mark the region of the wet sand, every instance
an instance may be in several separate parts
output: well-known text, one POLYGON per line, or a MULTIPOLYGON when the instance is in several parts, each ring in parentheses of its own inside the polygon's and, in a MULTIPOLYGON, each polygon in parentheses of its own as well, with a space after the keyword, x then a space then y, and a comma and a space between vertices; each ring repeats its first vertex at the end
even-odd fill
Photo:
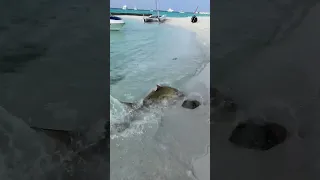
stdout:
MULTIPOLYGON (((189 133, 186 135, 192 139, 188 145, 190 149, 197 149, 195 148, 191 148, 197 144, 193 142, 201 141, 204 142, 197 145, 198 147, 202 148, 203 152, 197 156, 193 158, 193 172, 195 176, 198 180, 210 180, 210 130, 209 126, 210 112, 210 100, 209 102, 210 94, 210 63, 208 63, 200 73, 196 76, 191 79, 186 85, 188 90, 189 90, 190 94, 195 93, 201 95, 203 99, 204 103, 203 107, 188 112, 189 114, 182 113, 181 117, 176 119, 183 119, 181 123, 185 124, 185 132, 189 132, 186 130, 192 127, 194 133, 189 133), (192 113, 196 113, 198 115, 193 117, 192 113), (197 127, 195 130, 193 128, 197 127)), ((189 18, 170 18, 166 23, 172 25, 181 27, 187 29, 196 33, 198 41, 201 42, 202 48, 206 58, 210 58, 210 17, 198 17, 198 23, 191 23, 189 18)), ((184 148, 188 148, 187 146, 184 148)))

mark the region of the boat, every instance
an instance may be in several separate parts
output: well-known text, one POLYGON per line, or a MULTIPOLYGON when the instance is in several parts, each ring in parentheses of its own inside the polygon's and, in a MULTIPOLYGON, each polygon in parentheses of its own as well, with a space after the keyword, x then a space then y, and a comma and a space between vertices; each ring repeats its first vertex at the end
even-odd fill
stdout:
POLYGON ((153 9, 151 9, 150 12, 153 12, 153 9))
POLYGON ((179 13, 185 13, 183 11, 179 11, 179 13))
POLYGON ((170 8, 166 11, 169 12, 173 12, 174 10, 170 8))
POLYGON ((134 10, 137 10, 136 6, 135 8, 134 6, 134 10))
POLYGON ((115 16, 110 15, 110 30, 117 31, 119 31, 125 24, 125 23, 122 19, 122 18, 115 16))
POLYGON ((151 22, 164 22, 166 19, 166 15, 161 15, 163 16, 157 15, 151 15, 149 16, 145 18, 144 17, 144 22, 148 22, 146 23, 151 22))
POLYGON ((127 6, 125 5, 121 8, 124 10, 128 9, 127 8, 127 6))
POLYGON ((166 21, 166 15, 162 15, 161 17, 158 9, 158 0, 155 0, 156 5, 156 9, 157 13, 156 15, 151 15, 147 17, 143 17, 144 22, 148 23, 151 22, 158 22, 160 23, 166 21))

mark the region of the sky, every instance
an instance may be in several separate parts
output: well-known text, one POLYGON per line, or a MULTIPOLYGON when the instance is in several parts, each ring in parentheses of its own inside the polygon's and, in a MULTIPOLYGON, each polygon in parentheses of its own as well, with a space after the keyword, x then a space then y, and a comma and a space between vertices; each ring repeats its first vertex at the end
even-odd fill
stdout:
MULTIPOLYGON (((209 12, 210 10, 210 0, 158 0, 158 5, 160 10, 167 10, 170 8, 176 11, 180 11, 181 10, 187 12, 194 12, 197 6, 199 6, 198 11, 203 12, 209 12)), ((132 9, 133 9, 135 5, 138 9, 155 9, 155 0, 110 0, 110 7, 113 8, 122 8, 123 5, 127 5, 127 8, 132 9)))

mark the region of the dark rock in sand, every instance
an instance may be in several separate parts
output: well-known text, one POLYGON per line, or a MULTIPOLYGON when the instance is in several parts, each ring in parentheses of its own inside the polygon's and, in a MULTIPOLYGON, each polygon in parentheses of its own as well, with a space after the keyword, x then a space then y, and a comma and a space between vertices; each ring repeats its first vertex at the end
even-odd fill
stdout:
POLYGON ((195 100, 185 100, 182 105, 182 107, 189 109, 194 109, 198 107, 201 103, 199 101, 195 100))
POLYGON ((233 131, 229 139, 230 142, 238 146, 245 148, 259 150, 263 151, 268 150, 284 142, 287 137, 288 133, 286 129, 282 126, 278 124, 270 122, 267 122, 260 124, 255 123, 249 120, 250 121, 243 122, 238 124, 237 126, 233 131))

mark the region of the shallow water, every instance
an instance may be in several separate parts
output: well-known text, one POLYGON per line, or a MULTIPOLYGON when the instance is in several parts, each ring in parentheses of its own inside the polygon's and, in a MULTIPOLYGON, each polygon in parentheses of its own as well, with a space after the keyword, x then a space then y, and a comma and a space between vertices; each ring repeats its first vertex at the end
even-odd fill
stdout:
MULTIPOLYGON (((188 128, 183 126, 183 124, 188 124, 189 129, 192 122, 196 117, 193 112, 187 112, 180 108, 182 102, 178 102, 175 108, 170 106, 168 110, 161 111, 157 108, 148 112, 143 113, 122 132, 115 131, 113 124, 125 121, 124 116, 128 111, 124 105, 119 102, 119 100, 128 102, 139 101, 158 84, 166 84, 182 90, 188 93, 193 90, 187 88, 186 83, 192 77, 210 60, 202 52, 201 47, 197 41, 194 33, 185 30, 180 28, 172 27, 165 24, 145 24, 141 21, 125 18, 126 24, 122 30, 118 32, 111 32, 110 58, 111 92, 110 100, 111 128, 111 143, 110 147, 111 177, 112 180, 129 179, 144 180, 153 179, 175 179, 180 180, 193 179, 192 167, 191 163, 194 156, 198 156, 204 153, 209 140, 193 138, 185 136, 181 139, 181 135, 186 133, 188 128), (185 151, 189 145, 190 151, 185 151), (181 143, 177 139, 185 141, 181 143), (202 142, 198 144, 195 142, 202 142)), ((209 111, 205 106, 198 111, 202 114, 209 111)), ((209 138, 209 130, 202 136, 209 138)))
POLYGON ((150 89, 155 87, 156 83, 174 83, 185 80, 186 76, 192 76, 200 65, 206 62, 203 58, 198 44, 195 40, 195 34, 186 30, 169 26, 164 24, 145 24, 136 20, 129 19, 125 19, 126 24, 121 31, 113 31, 110 35, 110 60, 111 95, 122 100, 135 100, 144 96, 150 89), (131 93, 133 97, 125 96, 129 93, 131 93))
POLYGON ((138 101, 142 99, 146 94, 158 84, 167 84, 178 88, 197 72, 199 68, 208 61, 202 53, 199 45, 196 40, 195 34, 186 30, 162 24, 145 24, 136 20, 129 19, 125 19, 126 24, 121 31, 110 32, 110 60, 111 98, 111 115, 121 115, 118 111, 122 109, 121 106, 117 100, 129 102, 138 101))

